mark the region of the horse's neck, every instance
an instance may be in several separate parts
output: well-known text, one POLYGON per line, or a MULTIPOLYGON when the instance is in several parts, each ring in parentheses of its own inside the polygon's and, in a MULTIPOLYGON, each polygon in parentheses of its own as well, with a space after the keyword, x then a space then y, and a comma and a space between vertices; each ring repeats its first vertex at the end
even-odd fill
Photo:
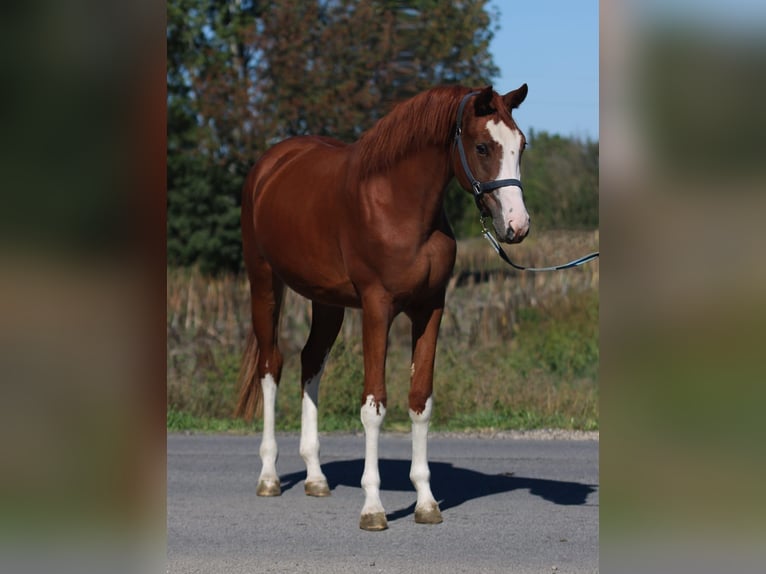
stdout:
POLYGON ((422 223, 431 223, 436 226, 441 219, 445 189, 453 175, 449 159, 449 155, 446 151, 435 146, 430 146, 401 159, 388 173, 390 184, 388 191, 391 195, 391 200, 408 207, 408 213, 422 223))

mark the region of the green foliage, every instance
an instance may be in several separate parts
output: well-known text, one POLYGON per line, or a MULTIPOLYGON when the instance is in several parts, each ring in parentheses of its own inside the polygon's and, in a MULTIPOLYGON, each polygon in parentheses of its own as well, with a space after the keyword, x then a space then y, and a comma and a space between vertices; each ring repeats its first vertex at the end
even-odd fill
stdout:
POLYGON ((598 299, 593 297, 577 295, 561 301, 553 308, 540 307, 520 309, 517 330, 518 336, 516 343, 520 355, 526 358, 530 366, 534 365, 541 366, 551 373, 566 379, 597 378, 599 359, 598 330, 598 299))
POLYGON ((206 169, 199 163, 182 156, 174 159, 173 163, 176 170, 171 171, 169 162, 167 251, 168 261, 180 266, 190 266, 196 263, 204 273, 216 273, 222 271, 238 271, 241 266, 240 206, 237 194, 219 192, 241 186, 241 176, 231 175, 214 167, 206 169))
POLYGON ((444 204, 446 214, 455 234, 459 238, 477 236, 480 232, 481 228, 479 216, 479 212, 476 207, 474 200, 471 194, 463 189, 454 178, 447 187, 444 204))
POLYGON ((598 207, 599 149, 598 142, 583 141, 531 130, 527 135, 529 149, 524 152, 522 163, 522 175, 526 207, 532 218, 536 229, 559 229, 596 228, 599 223, 598 207))
POLYGON ((171 355, 171 369, 184 373, 183 377, 170 378, 167 385, 169 411, 198 418, 211 418, 216 419, 229 418, 232 412, 237 390, 236 384, 241 355, 218 349, 214 344, 202 337, 198 337, 192 343, 193 353, 183 353, 177 352, 171 355))
POLYGON ((364 371, 361 341, 352 342, 342 338, 337 341, 332 350, 323 379, 333 381, 331 385, 321 385, 319 401, 322 417, 326 413, 331 415, 334 423, 344 425, 340 428, 347 428, 350 422, 359 423, 359 412, 362 396, 362 383, 364 379, 364 371))

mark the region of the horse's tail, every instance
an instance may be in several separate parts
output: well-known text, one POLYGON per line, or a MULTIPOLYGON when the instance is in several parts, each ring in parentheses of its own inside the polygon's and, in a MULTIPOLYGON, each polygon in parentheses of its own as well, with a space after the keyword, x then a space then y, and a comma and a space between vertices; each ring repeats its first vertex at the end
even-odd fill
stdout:
POLYGON ((246 346, 243 357, 238 379, 240 388, 238 401, 234 413, 234 417, 241 417, 250 422, 254 416, 261 416, 263 403, 262 389, 257 376, 257 367, 259 355, 259 350, 256 338, 254 332, 251 330, 248 336, 246 346))
MULTIPOLYGON (((251 326, 247 340, 238 377, 239 391, 238 401, 233 414, 250 422, 255 415, 261 416, 262 410, 262 390, 257 375, 257 368, 259 356, 259 349, 254 332, 251 326)), ((257 163, 248 173, 242 190, 241 223, 244 259, 247 267, 254 240, 252 227, 253 217, 253 194, 258 167, 257 163)))

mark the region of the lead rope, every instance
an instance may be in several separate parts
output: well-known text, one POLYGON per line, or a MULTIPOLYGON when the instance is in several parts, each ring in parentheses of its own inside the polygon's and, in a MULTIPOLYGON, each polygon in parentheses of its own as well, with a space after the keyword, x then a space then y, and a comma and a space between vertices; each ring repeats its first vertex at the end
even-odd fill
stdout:
POLYGON ((484 236, 489 242, 501 258, 508 264, 514 268, 519 270, 532 271, 536 272, 561 270, 578 266, 590 261, 599 257, 599 252, 595 252, 561 265, 546 267, 527 267, 518 265, 511 260, 491 233, 487 228, 484 221, 484 217, 480 217, 480 221, 482 226, 482 232, 484 236))

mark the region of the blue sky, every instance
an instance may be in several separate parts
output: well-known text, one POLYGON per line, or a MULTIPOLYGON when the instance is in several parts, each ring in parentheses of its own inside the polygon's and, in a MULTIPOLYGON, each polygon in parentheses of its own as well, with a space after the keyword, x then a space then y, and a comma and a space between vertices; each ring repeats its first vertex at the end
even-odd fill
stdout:
POLYGON ((490 50, 501 74, 494 80, 494 88, 502 94, 526 82, 529 86, 529 94, 520 108, 514 112, 514 117, 522 130, 528 132, 529 128, 584 139, 598 140, 599 110, 598 88, 599 76, 598 0, 497 0, 494 4, 500 11, 499 29, 495 33, 490 50))

